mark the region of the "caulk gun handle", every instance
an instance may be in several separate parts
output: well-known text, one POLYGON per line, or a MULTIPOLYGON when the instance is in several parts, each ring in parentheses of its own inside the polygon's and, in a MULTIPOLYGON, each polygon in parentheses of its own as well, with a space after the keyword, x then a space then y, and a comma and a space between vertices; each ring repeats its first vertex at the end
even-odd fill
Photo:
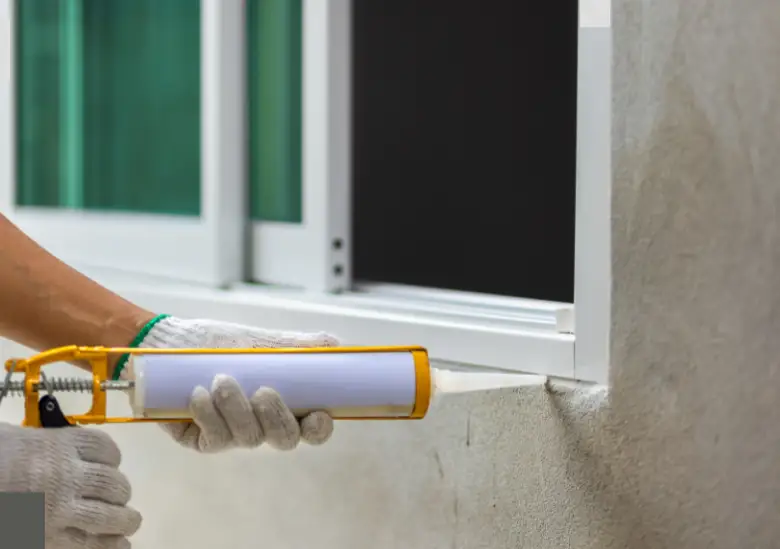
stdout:
POLYGON ((44 428, 53 428, 70 427, 72 425, 63 414, 57 400, 52 396, 47 394, 41 397, 38 405, 39 409, 41 426, 44 428))

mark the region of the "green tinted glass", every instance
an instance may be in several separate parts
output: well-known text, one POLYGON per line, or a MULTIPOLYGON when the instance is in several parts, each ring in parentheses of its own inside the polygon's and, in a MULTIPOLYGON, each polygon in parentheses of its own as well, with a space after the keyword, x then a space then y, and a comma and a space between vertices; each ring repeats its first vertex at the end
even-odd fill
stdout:
POLYGON ((19 205, 195 215, 200 213, 200 0, 24 0, 17 2, 17 78, 18 200, 19 205))
POLYGON ((249 152, 251 215, 254 220, 300 222, 302 217, 301 192, 301 132, 302 0, 247 0, 248 18, 248 58, 249 152))

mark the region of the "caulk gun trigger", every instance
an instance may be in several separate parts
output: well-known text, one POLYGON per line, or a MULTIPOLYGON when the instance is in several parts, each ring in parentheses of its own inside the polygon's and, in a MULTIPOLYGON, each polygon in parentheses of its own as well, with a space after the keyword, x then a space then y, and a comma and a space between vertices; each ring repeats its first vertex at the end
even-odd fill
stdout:
POLYGON ((55 397, 48 394, 41 397, 38 404, 41 424, 43 428, 59 428, 72 426, 62 412, 60 407, 55 397))

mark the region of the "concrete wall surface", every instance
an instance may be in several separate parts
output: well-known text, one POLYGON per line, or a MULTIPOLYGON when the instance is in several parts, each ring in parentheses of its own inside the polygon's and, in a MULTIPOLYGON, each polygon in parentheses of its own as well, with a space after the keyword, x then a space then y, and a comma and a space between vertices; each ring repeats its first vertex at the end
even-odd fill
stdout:
MULTIPOLYGON (((613 279, 611 387, 547 392, 541 388, 462 395, 448 399, 425 422, 339 425, 331 444, 284 454, 267 451, 201 456, 179 449, 155 426, 110 428, 125 451, 124 469, 135 484, 135 502, 147 519, 133 546, 138 549, 239 547, 345 549, 777 549, 780 545, 780 408, 777 397, 780 354, 780 153, 780 3, 773 0, 614 0, 613 5, 613 279)), ((167 304, 173 314, 226 317, 230 314, 193 303, 167 304)), ((3 419, 17 421, 22 409, 7 402, 0 411, 3 419)), ((237 321, 268 325, 268 319, 233 318, 237 321)), ((20 352, 6 344, 2 354, 20 352)))
MULTIPOLYGON (((775 392, 780 378, 780 234, 778 228, 780 201, 780 101, 780 4, 769 1, 706 0, 669 2, 622 0, 613 2, 614 46, 613 79, 613 266, 612 389, 607 424, 594 440, 608 446, 593 453, 610 476, 602 479, 614 495, 611 513, 626 530, 615 540, 601 534, 603 545, 637 548, 780 548, 780 409, 775 392)), ((572 540, 573 547, 591 547, 590 541, 572 540)))

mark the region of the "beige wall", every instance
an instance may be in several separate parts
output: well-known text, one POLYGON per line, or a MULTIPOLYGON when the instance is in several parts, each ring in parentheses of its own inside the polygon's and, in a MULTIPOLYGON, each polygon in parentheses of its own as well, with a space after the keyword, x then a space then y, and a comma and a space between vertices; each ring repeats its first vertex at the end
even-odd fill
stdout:
MULTIPOLYGON (((594 454, 602 462, 614 519, 628 529, 615 539, 619 547, 780 548, 780 405, 776 394, 780 377, 780 217, 780 4, 771 1, 707 0, 668 2, 625 0, 615 2, 614 121, 613 265, 612 402, 594 454)), ((606 528, 597 536, 609 540, 606 528)))
MULTIPOLYGON (((614 170, 612 387, 609 397, 597 388, 548 395, 541 388, 454 397, 422 423, 381 425, 340 425, 332 444, 287 455, 265 452, 203 457, 177 449, 152 426, 112 428, 125 453, 125 469, 135 484, 135 503, 146 514, 146 524, 136 540, 136 549, 240 547, 346 549, 544 549, 671 548, 776 549, 780 544, 780 407, 776 396, 780 379, 780 233, 777 226, 780 195, 780 4, 773 0, 614 1, 614 170)), ((178 314, 230 317, 230 311, 195 303, 156 302, 141 295, 130 296, 178 314)), ((18 410, 4 403, 1 417, 14 420, 18 410)), ((258 324, 265 319, 231 318, 258 324)))

